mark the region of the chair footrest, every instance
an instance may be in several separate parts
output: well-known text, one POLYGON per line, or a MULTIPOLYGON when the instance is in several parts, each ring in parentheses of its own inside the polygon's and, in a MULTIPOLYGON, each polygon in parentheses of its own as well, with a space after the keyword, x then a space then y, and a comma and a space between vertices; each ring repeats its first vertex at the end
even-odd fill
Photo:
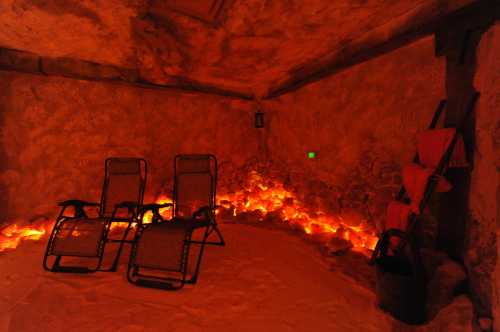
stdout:
POLYGON ((164 281, 160 281, 141 279, 137 279, 135 284, 146 287, 153 288, 168 290, 177 290, 181 287, 176 287, 174 286, 170 283, 164 281))
POLYGON ((55 272, 70 273, 91 273, 96 271, 90 269, 86 267, 68 266, 57 266, 53 268, 54 273, 55 272))

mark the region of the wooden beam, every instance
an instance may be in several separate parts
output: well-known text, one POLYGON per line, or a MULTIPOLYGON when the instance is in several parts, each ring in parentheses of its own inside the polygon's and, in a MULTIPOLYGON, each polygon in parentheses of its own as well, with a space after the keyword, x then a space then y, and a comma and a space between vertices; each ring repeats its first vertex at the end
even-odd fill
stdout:
POLYGON ((418 4, 409 12, 402 16, 395 18, 383 25, 371 30, 352 40, 339 49, 320 59, 299 66, 289 71, 288 78, 278 81, 269 90, 264 99, 274 98, 296 90, 352 66, 392 51, 423 37, 434 34, 439 27, 446 22, 449 16, 460 15, 465 11, 471 10, 485 2, 491 3, 493 1, 463 0, 461 1, 446 1, 422 2, 418 4))
POLYGON ((12 49, 0 48, 0 70, 18 72, 48 76, 57 76, 90 81, 111 82, 125 84, 143 88, 156 89, 174 89, 241 99, 248 100, 254 99, 253 94, 249 92, 232 90, 223 88, 213 85, 199 82, 182 77, 171 77, 171 82, 167 83, 159 83, 153 82, 141 76, 137 69, 128 68, 124 68, 71 58, 55 58, 45 57, 29 52, 16 50, 12 49))

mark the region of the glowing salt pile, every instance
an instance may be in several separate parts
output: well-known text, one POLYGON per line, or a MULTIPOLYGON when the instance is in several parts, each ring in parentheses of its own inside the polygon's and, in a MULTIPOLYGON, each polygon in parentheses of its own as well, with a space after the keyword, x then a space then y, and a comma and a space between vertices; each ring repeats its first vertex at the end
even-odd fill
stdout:
POLYGON ((12 224, 1 229, 0 230, 0 252, 10 249, 14 249, 24 240, 38 240, 42 238, 52 227, 53 221, 47 221, 36 225, 20 226, 17 224, 12 224))
MULTIPOLYGON (((285 189, 282 183, 275 181, 266 181, 262 175, 255 171, 250 171, 246 186, 237 192, 219 195, 217 203, 220 207, 216 214, 225 219, 229 218, 236 222, 243 217, 254 221, 274 220, 284 222, 293 227, 302 229, 306 233, 312 235, 328 234, 327 239, 332 237, 347 240, 353 245, 353 249, 360 251, 373 250, 377 239, 374 229, 369 223, 365 221, 355 227, 340 216, 330 215, 322 211, 312 211, 296 198, 295 194, 285 189)), ((39 240, 53 228, 53 221, 45 221, 37 225, 19 226, 19 224, 13 224, 0 230, 0 252, 9 249, 14 249, 24 240, 39 240)), ((162 194, 156 201, 158 204, 172 203, 172 199, 162 194)), ((127 225, 127 223, 112 223, 111 231, 118 231, 127 225)), ((160 211, 163 216, 168 219, 172 215, 169 207, 160 211)), ((152 213, 148 212, 144 217, 145 224, 151 222, 152 213)))
POLYGON ((353 249, 362 251, 373 250, 377 240, 376 234, 373 226, 365 220, 361 224, 354 226, 340 216, 329 215, 323 211, 312 211, 296 198, 295 194, 285 189, 282 183, 275 181, 266 181, 262 175, 255 171, 251 171, 246 186, 235 193, 219 195, 218 203, 226 213, 218 213, 226 216, 231 215, 236 218, 247 213, 252 213, 252 216, 261 221, 271 216, 273 220, 279 220, 287 223, 293 227, 300 227, 308 234, 330 234, 334 237, 341 238, 352 243, 353 249))
MULTIPOLYGON (((45 220, 32 225, 24 225, 24 223, 20 222, 13 223, 0 229, 0 252, 17 248, 23 240, 40 240, 46 235, 50 234, 54 224, 54 220, 45 220)), ((123 223, 112 223, 110 230, 112 234, 121 230, 127 226, 127 222, 123 223)), ((173 202, 169 197, 162 196, 155 201, 160 204, 173 202)), ((152 213, 148 212, 143 219, 144 223, 150 223, 152 218, 152 213)), ((169 207, 160 211, 166 218, 170 217, 169 207)))

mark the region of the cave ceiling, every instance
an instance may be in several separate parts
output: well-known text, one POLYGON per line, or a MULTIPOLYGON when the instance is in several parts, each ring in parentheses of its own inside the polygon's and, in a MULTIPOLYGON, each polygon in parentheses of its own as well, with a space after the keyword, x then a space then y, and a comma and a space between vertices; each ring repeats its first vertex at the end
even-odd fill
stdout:
POLYGON ((332 61, 337 57, 346 56, 346 50, 359 48, 372 40, 383 42, 401 31, 422 23, 422 18, 454 11, 473 0, 448 1, 442 0, 337 0, 149 0, 0 0, 0 47, 26 51, 49 57, 66 57, 121 67, 137 69, 142 77, 151 82, 164 84, 182 80, 192 81, 259 96, 264 95, 272 88, 290 79, 304 68, 332 61))

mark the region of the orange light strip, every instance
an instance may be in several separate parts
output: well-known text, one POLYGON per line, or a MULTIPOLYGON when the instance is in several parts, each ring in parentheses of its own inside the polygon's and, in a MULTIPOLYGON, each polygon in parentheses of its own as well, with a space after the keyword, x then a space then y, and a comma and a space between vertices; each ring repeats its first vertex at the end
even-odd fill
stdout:
MULTIPOLYGON (((297 198, 295 194, 285 189, 282 183, 266 180, 257 171, 251 171, 246 186, 235 193, 219 195, 217 204, 227 211, 225 215, 235 219, 246 213, 259 213, 258 220, 263 220, 272 213, 280 220, 294 226, 299 226, 305 233, 310 235, 322 233, 329 233, 336 237, 350 241, 355 251, 373 250, 378 239, 373 227, 364 222, 361 226, 351 226, 340 216, 327 215, 324 211, 312 211, 306 207, 297 198)), ((37 225, 20 226, 16 223, 0 229, 0 252, 15 248, 24 240, 40 240, 52 227, 54 221, 48 221, 37 225)), ((161 196, 155 201, 160 204, 172 203, 172 199, 166 196, 161 196)), ((113 223, 111 231, 124 227, 127 223, 113 223)), ((170 218, 170 208, 165 208, 159 212, 167 218, 170 218)), ((152 213, 148 212, 144 217, 144 222, 149 223, 152 219, 152 213)))
POLYGON ((38 240, 42 238, 52 226, 53 222, 47 220, 47 222, 40 224, 36 226, 32 225, 24 226, 20 226, 17 224, 12 224, 0 230, 0 252, 10 249, 14 249, 24 240, 38 240))

